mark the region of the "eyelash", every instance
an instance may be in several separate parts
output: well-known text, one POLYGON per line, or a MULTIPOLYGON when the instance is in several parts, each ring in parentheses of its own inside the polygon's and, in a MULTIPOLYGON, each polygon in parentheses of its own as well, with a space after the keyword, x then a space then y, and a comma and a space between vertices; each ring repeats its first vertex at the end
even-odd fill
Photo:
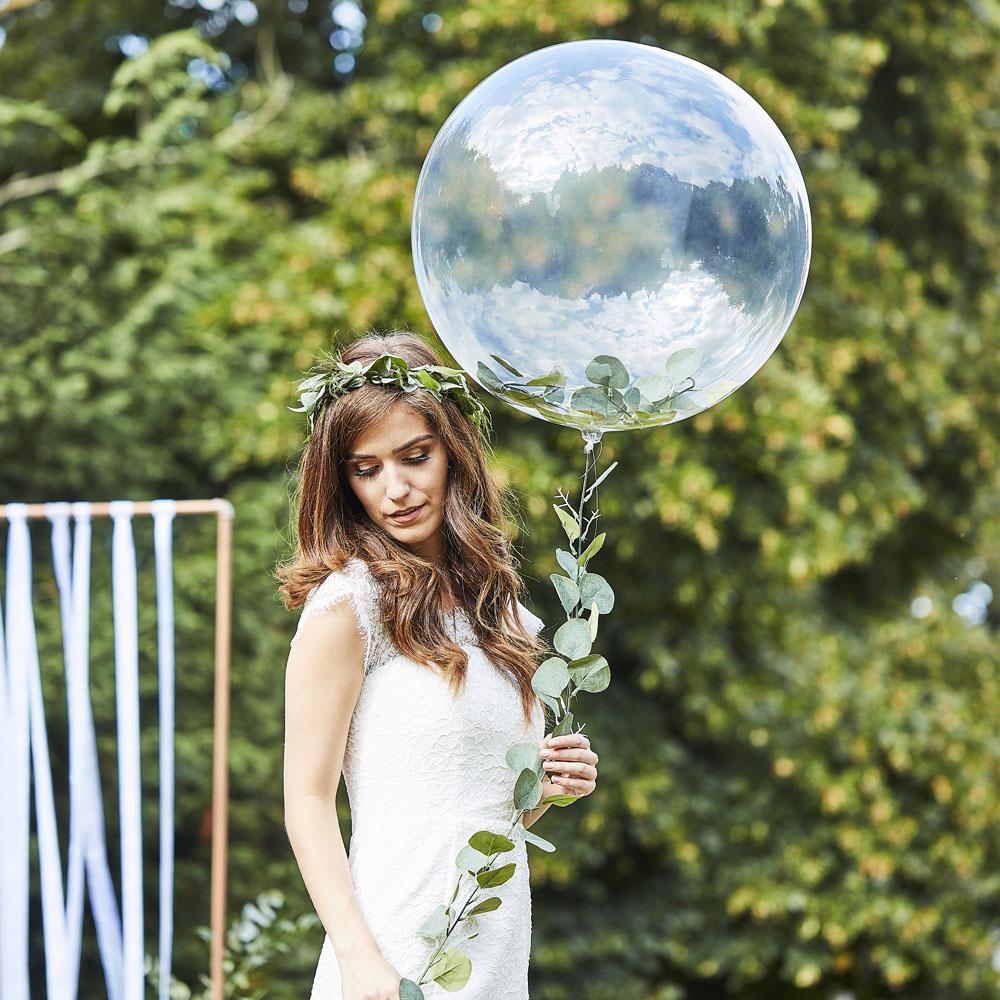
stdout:
MULTIPOLYGON (((409 464, 419 464, 425 461, 430 457, 428 453, 423 453, 418 456, 404 459, 403 461, 409 464)), ((355 477, 368 478, 374 475, 376 470, 374 468, 366 470, 358 470, 354 472, 355 477)))

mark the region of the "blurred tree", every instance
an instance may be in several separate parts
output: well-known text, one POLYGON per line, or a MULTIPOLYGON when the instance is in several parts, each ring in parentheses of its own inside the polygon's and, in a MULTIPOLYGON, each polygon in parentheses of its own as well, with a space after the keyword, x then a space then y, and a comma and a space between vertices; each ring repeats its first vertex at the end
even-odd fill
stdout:
MULTIPOLYGON (((816 236, 810 284, 788 339, 747 387, 715 408, 673 428, 604 439, 602 462, 621 462, 602 507, 611 540, 601 556, 620 603, 602 632, 617 673, 587 726, 603 763, 598 794, 548 820, 559 854, 532 858, 535 891, 533 993, 538 1000, 823 997, 992 998, 999 982, 990 961, 1000 925, 1000 717, 995 612, 973 627, 948 606, 977 579, 1000 586, 998 314, 1000 23, 994 4, 804 2, 482 2, 426 7, 402 0, 377 5, 172 1, 166 5, 41 2, 3 14, 6 43, 0 53, 0 321, 5 359, 0 375, 0 496, 21 499, 226 495, 238 509, 232 767, 232 906, 273 885, 294 890, 293 906, 308 907, 282 825, 280 691, 291 622, 278 606, 268 572, 287 546, 288 477, 304 428, 287 409, 294 379, 333 333, 399 325, 429 332, 409 258, 409 214, 419 165, 444 117, 480 79, 516 55, 553 42, 593 36, 643 40, 706 62, 754 94, 791 141, 809 186, 816 236)), ((182 931, 206 920, 204 816, 209 802, 211 537, 194 525, 179 538, 178 935, 175 971, 193 983, 205 952, 182 931)), ((548 502, 583 467, 579 437, 496 407, 498 472, 523 498, 525 568, 553 622, 559 604, 542 587, 560 531, 548 502)), ((270 970, 275 998, 303 995, 315 953, 270 970)), ((110 655, 106 598, 95 598, 95 666, 110 655)), ((97 711, 113 717, 109 675, 94 667, 97 711)), ((42 608, 49 663, 59 662, 54 624, 42 608)), ((154 671, 155 633, 143 629, 145 677, 154 671)), ((94 991, 99 973, 92 951, 85 973, 94 991)), ((155 746, 149 745, 149 789, 155 789, 155 746)))

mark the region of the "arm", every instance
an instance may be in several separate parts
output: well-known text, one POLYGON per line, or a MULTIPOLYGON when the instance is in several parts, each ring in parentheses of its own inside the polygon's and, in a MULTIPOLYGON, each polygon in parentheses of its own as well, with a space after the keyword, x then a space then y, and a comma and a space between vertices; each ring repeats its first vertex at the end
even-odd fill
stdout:
POLYGON ((336 796, 341 777, 347 734, 364 677, 365 639, 359 632, 351 601, 345 600, 306 622, 289 655, 285 683, 284 822, 294 854, 311 900, 339 958, 380 950, 358 906, 336 810, 336 796))
POLYGON ((521 819, 522 824, 525 829, 530 828, 550 806, 548 802, 544 802, 537 807, 531 810, 527 810, 522 814, 521 819))

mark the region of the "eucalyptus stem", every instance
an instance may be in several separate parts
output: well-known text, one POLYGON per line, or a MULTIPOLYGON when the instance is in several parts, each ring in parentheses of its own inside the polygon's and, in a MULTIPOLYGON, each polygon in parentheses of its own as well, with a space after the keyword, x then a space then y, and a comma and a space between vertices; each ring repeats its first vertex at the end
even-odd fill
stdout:
MULTIPOLYGON (((610 670, 605 657, 590 653, 599 624, 599 616, 608 613, 614 605, 614 592, 603 576, 588 571, 589 562, 604 544, 603 532, 586 541, 601 514, 595 500, 593 512, 587 513, 588 502, 618 462, 596 475, 601 431, 583 430, 585 461, 579 500, 575 503, 559 489, 559 504, 553 504, 568 538, 569 548, 557 550, 557 559, 567 576, 551 576, 568 619, 556 632, 553 643, 560 656, 549 657, 534 673, 531 687, 555 716, 551 733, 582 732, 584 725, 572 730, 574 699, 578 691, 598 693, 610 683, 610 670)), ((400 1000, 424 1000, 420 985, 432 979, 454 993, 462 988, 471 973, 471 959, 460 950, 447 948, 457 927, 467 916, 483 888, 496 888, 512 877, 516 862, 494 870, 495 858, 512 850, 512 833, 525 812, 533 810, 542 800, 543 765, 540 749, 533 743, 517 743, 508 751, 508 764, 518 776, 514 797, 514 818, 504 839, 510 846, 487 855, 499 834, 484 829, 469 837, 469 846, 487 861, 473 872, 472 867, 480 859, 458 856, 459 875, 449 903, 440 906, 430 915, 421 933, 428 941, 437 941, 417 981, 401 980, 400 1000), (475 884, 454 913, 452 909, 466 874, 472 874, 475 884), (483 886, 480 880, 491 871, 499 871, 509 868, 493 886, 483 886), (444 959, 444 968, 433 971, 444 959)), ((569 793, 549 795, 544 801, 561 807, 573 803, 578 796, 569 793)), ((554 845, 525 829, 525 840, 544 850, 555 851, 554 845)))
MULTIPOLYGON (((425 983, 424 976, 433 965, 438 955, 447 943, 452 933, 461 921, 466 910, 482 887, 477 882, 476 886, 463 904, 454 921, 448 928, 441 942, 432 953, 418 979, 418 984, 425 983)), ((522 815, 526 810, 518 810, 508 832, 508 838, 518 824, 522 815)), ((480 871, 487 871, 491 869, 495 859, 503 852, 497 852, 489 858, 487 863, 480 871)), ((463 877, 467 873, 463 871, 459 875, 458 881, 452 899, 457 893, 463 877)), ((475 880, 478 872, 472 876, 475 880)))
MULTIPOLYGON (((584 512, 587 504, 588 492, 588 478, 592 472, 596 472, 598 456, 594 446, 600 444, 601 432, 583 431, 582 436, 585 443, 585 466, 581 483, 579 504, 576 510, 577 537, 575 541, 570 543, 570 551, 578 560, 586 548, 586 538, 599 516, 599 510, 595 510, 584 527, 584 512)), ((570 680, 565 703, 559 698, 560 717, 556 719, 556 725, 570 714, 574 697, 579 688, 570 680)), ((586 610, 580 597, 567 615, 567 620, 578 617, 584 618, 586 610)))

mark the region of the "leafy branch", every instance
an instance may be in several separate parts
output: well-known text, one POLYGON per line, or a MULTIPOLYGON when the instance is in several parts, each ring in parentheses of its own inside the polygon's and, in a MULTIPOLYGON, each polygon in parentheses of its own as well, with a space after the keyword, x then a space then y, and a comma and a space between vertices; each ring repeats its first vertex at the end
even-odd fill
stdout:
MULTIPOLYGON (((224 997, 242 1000, 261 1000, 274 994, 272 978, 280 974, 277 958, 298 948, 310 945, 315 927, 322 926, 319 917, 311 912, 300 914, 294 918, 284 915, 285 897, 277 888, 260 893, 253 902, 246 903, 225 934, 223 947, 224 997)), ((167 978, 169 1000, 208 1000, 212 994, 210 978, 202 973, 199 977, 202 988, 196 992, 191 986, 171 975, 167 978)), ((154 992, 158 989, 162 970, 158 959, 146 953, 144 970, 147 982, 154 992)), ((211 942, 211 928, 199 925, 194 932, 202 941, 211 942)))
MULTIPOLYGON (((115 74, 103 109, 110 115, 129 109, 137 111, 138 138, 94 142, 81 162, 53 171, 32 176, 16 175, 0 186, 0 206, 54 191, 73 193, 89 182, 107 174, 144 167, 173 165, 189 159, 203 146, 186 140, 183 123, 202 121, 207 115, 210 107, 202 97, 206 84, 191 77, 186 68, 189 60, 196 57, 221 67, 224 57, 190 29, 185 29, 155 38, 147 51, 123 64, 115 74), (159 108, 154 116, 149 109, 155 104, 159 108)), ((279 70, 268 82, 266 97, 261 105, 208 138, 208 144, 223 153, 235 155, 238 146, 279 116, 292 96, 293 78, 279 70)), ((61 116, 36 104, 2 99, 0 103, 0 130, 8 131, 16 124, 31 124, 52 130, 73 144, 80 145, 84 138, 61 116)), ((275 63, 276 57, 261 53, 267 64, 275 63)))

